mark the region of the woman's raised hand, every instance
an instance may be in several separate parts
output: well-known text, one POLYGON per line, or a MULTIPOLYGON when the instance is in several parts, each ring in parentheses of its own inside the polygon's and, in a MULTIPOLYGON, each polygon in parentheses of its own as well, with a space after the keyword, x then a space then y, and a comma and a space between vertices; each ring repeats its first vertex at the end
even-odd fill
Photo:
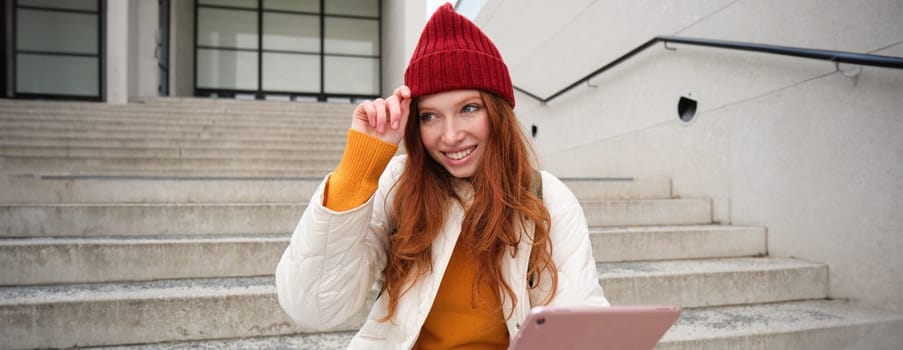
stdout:
POLYGON ((398 145, 403 137, 405 128, 408 118, 411 100, 411 92, 407 86, 402 85, 395 90, 392 95, 384 99, 380 98, 372 101, 365 101, 360 103, 353 112, 352 129, 357 131, 380 139, 386 142, 398 145))

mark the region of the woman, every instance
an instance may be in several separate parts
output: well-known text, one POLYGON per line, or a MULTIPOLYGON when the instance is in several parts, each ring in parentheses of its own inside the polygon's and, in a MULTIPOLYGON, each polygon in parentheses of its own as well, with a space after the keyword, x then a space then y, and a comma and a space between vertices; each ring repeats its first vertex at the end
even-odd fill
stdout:
POLYGON ((493 43, 472 23, 446 3, 428 21, 405 74, 405 85, 386 98, 361 103, 354 111, 346 149, 339 167, 322 183, 302 217, 276 270, 276 282, 280 304, 303 329, 325 330, 347 321, 369 300, 376 299, 368 318, 348 347, 356 349, 441 349, 457 347, 504 350, 533 305, 608 305, 598 281, 582 208, 572 193, 555 176, 533 170, 529 148, 514 115, 514 95, 508 70, 493 43), (403 138, 407 155, 392 158, 403 138))

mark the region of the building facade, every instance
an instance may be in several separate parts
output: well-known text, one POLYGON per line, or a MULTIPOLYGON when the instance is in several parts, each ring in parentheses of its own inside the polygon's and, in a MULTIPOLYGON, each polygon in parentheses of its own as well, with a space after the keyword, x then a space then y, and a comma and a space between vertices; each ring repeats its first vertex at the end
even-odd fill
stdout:
POLYGON ((94 100, 121 104, 134 97, 167 96, 196 96, 318 101, 367 98, 381 95, 383 79, 383 5, 381 0, 209 0, 183 1, 154 0, 9 0, 4 3, 4 96, 15 98, 49 98, 94 100))

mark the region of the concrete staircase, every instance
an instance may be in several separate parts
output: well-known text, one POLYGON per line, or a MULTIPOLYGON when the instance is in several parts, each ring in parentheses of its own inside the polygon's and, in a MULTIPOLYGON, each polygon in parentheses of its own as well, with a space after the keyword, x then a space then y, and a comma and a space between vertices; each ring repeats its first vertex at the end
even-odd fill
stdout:
MULTIPOLYGON (((147 99, 120 106, 86 103, 0 101, 0 267, 0 349, 107 347, 128 349, 189 348, 241 349, 246 348, 343 349, 365 316, 367 309, 331 332, 302 335, 277 305, 272 274, 292 230, 318 182, 339 162, 352 105, 343 105, 191 99, 147 99)), ((767 256, 765 228, 726 226, 713 223, 709 199, 674 199, 668 179, 565 179, 584 204, 603 286, 614 304, 679 304, 687 308, 678 324, 667 334, 657 349, 899 349, 903 343, 903 316, 827 299, 828 267, 819 263, 767 256)))

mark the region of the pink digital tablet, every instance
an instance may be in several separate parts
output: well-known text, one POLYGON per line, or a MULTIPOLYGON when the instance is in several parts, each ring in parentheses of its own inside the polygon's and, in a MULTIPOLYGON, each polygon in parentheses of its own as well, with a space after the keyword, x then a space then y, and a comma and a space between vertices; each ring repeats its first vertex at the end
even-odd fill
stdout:
POLYGON ((584 307, 535 307, 523 323, 509 350, 588 349, 651 350, 681 314, 681 308, 677 306, 632 306, 584 307))

